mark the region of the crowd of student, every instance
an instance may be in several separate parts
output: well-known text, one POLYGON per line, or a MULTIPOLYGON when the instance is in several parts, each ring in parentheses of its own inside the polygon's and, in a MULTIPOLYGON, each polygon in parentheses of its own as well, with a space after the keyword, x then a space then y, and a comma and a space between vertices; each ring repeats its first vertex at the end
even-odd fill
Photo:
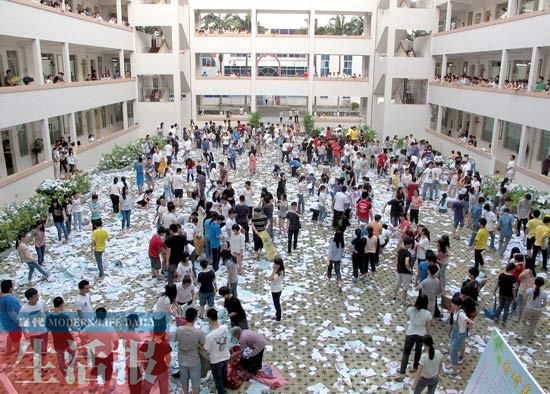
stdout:
MULTIPOLYGON (((494 88, 499 88, 499 77, 490 78, 486 78, 474 76, 470 76, 463 74, 460 76, 453 74, 448 74, 443 77, 437 75, 433 78, 435 82, 442 82, 460 86, 470 86, 468 85, 494 88)), ((528 80, 522 79, 513 81, 505 80, 503 86, 504 89, 522 90, 528 90, 528 80)), ((546 83, 543 77, 539 77, 535 86, 534 91, 539 92, 550 92, 550 79, 546 83)))
MULTIPOLYGON (((333 229, 326 246, 326 278, 330 282, 335 272, 337 292, 344 291, 342 270, 347 240, 351 239, 352 282, 355 287, 376 277, 379 265, 395 265, 394 302, 409 305, 411 285, 421 293, 406 311, 408 320, 400 374, 405 375, 410 354, 415 347, 412 385, 415 393, 434 392, 444 360, 429 333, 434 320, 442 316, 440 308, 450 311, 450 325, 448 374, 457 374, 464 359, 464 346, 480 310, 480 290, 490 280, 484 272, 484 254, 498 252, 493 257, 506 260, 505 270, 499 275, 492 291, 499 296, 494 318, 505 326, 511 309, 518 321, 518 339, 532 340, 547 300, 543 278, 536 275, 537 258, 542 254, 542 271, 547 269, 550 216, 533 208, 531 196, 526 194, 513 210, 507 188, 510 179, 504 178, 497 196, 482 196, 482 179, 470 157, 453 151, 454 166, 447 170, 442 156, 426 141, 418 141, 409 135, 403 142, 396 138, 366 143, 357 127, 329 129, 313 139, 302 133, 298 123, 263 125, 256 129, 239 122, 225 121, 181 128, 175 123, 166 131, 162 123, 156 132, 167 139, 164 146, 155 146, 148 135, 143 144, 143 154, 134 162, 135 185, 117 177, 104 193, 110 197, 113 215, 120 212, 122 232, 131 227, 130 214, 133 208, 155 209, 155 231, 148 243, 151 276, 166 286, 152 312, 168 315, 177 326, 175 341, 178 351, 179 377, 186 393, 190 382, 194 393, 198 392, 204 365, 209 365, 218 393, 240 384, 245 378, 262 376, 262 358, 267 339, 248 328, 247 305, 239 301, 239 276, 256 260, 263 258, 273 263, 269 280, 276 325, 283 320, 281 298, 284 289, 285 263, 301 246, 300 231, 305 221, 325 232, 333 229), (450 235, 442 235, 432 250, 430 228, 423 223, 427 208, 433 208, 440 217, 452 214, 455 240, 468 236, 474 262, 459 293, 449 295, 447 283, 451 246, 450 235), (268 188, 257 183, 257 161, 275 159, 268 188), (216 294, 222 297, 232 330, 219 321, 215 301, 216 294), (237 192, 232 185, 239 166, 247 165, 245 186, 237 192), (513 248, 509 258, 505 258, 510 240, 515 236, 522 244, 521 249, 513 248), (286 251, 276 250, 274 237, 286 237, 286 251), (396 240, 395 263, 388 261, 388 248, 396 240), (197 321, 208 321, 209 333, 205 336, 197 321), (382 207, 376 204, 391 190, 391 198, 382 207), (288 183, 296 184, 295 194, 289 194, 288 183), (235 338, 241 347, 229 346, 235 338), (183 207, 191 207, 191 213, 185 215, 183 207), (421 355, 424 344, 428 352, 421 355)), ((49 210, 60 239, 70 240, 68 231, 81 231, 81 220, 73 215, 83 209, 79 194, 53 203, 49 210)), ((102 226, 102 218, 108 214, 95 193, 88 205, 92 225, 91 244, 101 279, 105 274, 102 260, 111 234, 102 226)), ((29 266, 29 283, 35 269, 48 276, 42 267, 45 228, 40 222, 32 233, 38 257, 34 257, 23 233, 16 244, 23 262, 29 266)), ((0 312, 17 312, 0 315, 5 329, 13 331, 22 316, 9 284, 2 284, 0 312)), ((155 361, 166 360, 171 343, 162 330, 153 335, 155 361)), ((106 308, 95 309, 95 319, 76 341, 83 346, 105 320, 106 308)), ((87 281, 81 281, 76 311, 92 314, 87 281)), ((161 393, 167 392, 168 366, 161 367, 140 388, 159 382, 161 393)), ((111 347, 95 358, 112 368, 113 359, 111 347)), ((25 293, 29 305, 36 311, 37 294, 33 287, 25 293)), ((54 313, 62 313, 63 298, 54 298, 54 313)), ((68 352, 65 344, 55 351, 68 352)), ((41 303, 41 314, 48 309, 41 303)))

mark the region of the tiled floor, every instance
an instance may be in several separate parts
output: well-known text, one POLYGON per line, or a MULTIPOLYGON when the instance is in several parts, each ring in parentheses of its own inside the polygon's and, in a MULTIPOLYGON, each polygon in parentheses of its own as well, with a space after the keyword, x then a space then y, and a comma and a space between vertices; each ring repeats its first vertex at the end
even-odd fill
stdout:
MULTIPOLYGON (((256 261, 249 255, 245 262, 246 272, 239 284, 240 294, 253 329, 260 331, 269 339, 269 348, 264 358, 267 363, 278 366, 290 382, 280 392, 302 394, 313 384, 322 383, 332 392, 406 392, 409 386, 394 379, 400 361, 406 324, 405 309, 393 300, 395 239, 387 246, 376 272, 371 278, 355 284, 351 283, 351 263, 348 255, 342 265, 343 277, 343 292, 339 292, 335 282, 325 279, 327 240, 333 235, 329 227, 318 228, 311 223, 310 214, 306 211, 297 251, 290 256, 285 255, 286 237, 276 230, 276 245, 284 260, 287 268, 282 299, 284 316, 281 325, 273 324, 268 281, 270 263, 261 260, 256 261), (347 383, 341 376, 347 373, 351 376, 347 383)), ((94 306, 106 305, 110 311, 150 310, 164 285, 150 278, 146 247, 155 210, 145 211, 133 210, 133 230, 121 235, 118 229, 119 223, 114 215, 104 214, 108 229, 114 237, 110 243, 106 255, 108 278, 93 284, 94 306)), ((46 267, 53 272, 54 282, 37 284, 44 300, 50 302, 54 296, 63 295, 70 304, 80 277, 93 278, 95 272, 88 245, 89 230, 74 237, 68 245, 56 244, 54 232, 50 227, 48 234, 49 254, 46 267)), ((533 345, 521 347, 515 339, 518 323, 511 321, 503 332, 529 370, 546 390, 550 390, 550 376, 549 320, 547 311, 537 330, 539 336, 533 345)), ((475 340, 487 339, 492 323, 480 313, 467 346, 467 356, 460 374, 455 377, 441 376, 438 388, 450 392, 464 389, 480 355, 475 340)), ((452 241, 452 255, 449 269, 448 292, 456 291, 464 278, 474 254, 465 245, 466 231, 460 241, 452 241)), ((437 238, 451 230, 451 217, 444 217, 428 206, 422 208, 420 221, 431 229, 433 247, 437 238)), ((258 194, 261 186, 268 186, 274 193, 276 184, 270 173, 276 158, 273 152, 259 160, 259 174, 252 179, 258 194)), ((0 269, 4 277, 15 277, 18 283, 17 294, 22 297, 25 288, 27 268, 20 265, 12 252, 0 269)), ((482 309, 492 303, 491 293, 497 274, 503 265, 494 254, 487 253, 486 272, 490 279, 481 296, 482 309)), ((439 350, 448 350, 448 322, 435 321, 431 332, 439 350)), ((374 181, 375 206, 378 211, 389 198, 385 183, 370 174, 374 181)), ((101 198, 108 212, 106 189, 113 174, 94 173, 94 188, 102 193, 101 198)), ((4 359, 5 372, 13 381, 23 376, 32 381, 32 369, 24 372, 11 360, 4 359)), ((230 175, 238 192, 248 177, 244 158, 239 160, 239 171, 230 175)), ((43 386, 15 383, 16 388, 20 393, 43 392, 43 386)), ((295 200, 296 180, 291 178, 286 189, 290 200, 295 200)), ((57 384, 48 385, 50 393, 65 393, 72 390, 57 384)), ((346 241, 349 249, 352 230, 348 230, 346 241)), ((238 392, 245 393, 248 386, 246 382, 238 392)), ((55 355, 50 355, 50 361, 55 364, 55 355)), ((222 270, 220 283, 226 281, 222 270)), ((203 393, 214 390, 203 387, 203 393)))

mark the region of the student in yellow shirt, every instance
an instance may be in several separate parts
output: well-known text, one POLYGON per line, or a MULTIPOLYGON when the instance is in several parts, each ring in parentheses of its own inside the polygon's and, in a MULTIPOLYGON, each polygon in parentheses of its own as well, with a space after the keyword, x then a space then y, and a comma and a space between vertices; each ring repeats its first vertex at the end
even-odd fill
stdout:
POLYGON ((535 239, 533 249, 533 253, 532 260, 536 266, 536 259, 540 250, 542 254, 542 270, 547 271, 548 250, 547 249, 547 241, 550 235, 550 215, 546 215, 543 220, 543 224, 537 225, 535 232, 535 239))
POLYGON ((484 264, 482 253, 487 246, 488 236, 489 238, 489 233, 486 228, 487 220, 483 217, 479 219, 479 225, 480 227, 475 237, 474 244, 474 254, 475 268, 479 269, 480 264, 482 267, 484 264))
POLYGON ((526 246, 528 255, 531 256, 534 243, 535 239, 535 231, 537 227, 544 223, 539 219, 541 212, 537 209, 532 212, 533 218, 528 221, 526 227, 527 231, 526 242, 526 246))
POLYGON ((104 274, 102 257, 106 247, 106 243, 110 236, 108 232, 102 226, 101 219, 96 224, 95 228, 92 233, 91 238, 92 241, 91 246, 98 268, 99 274, 99 278, 103 278, 104 274))

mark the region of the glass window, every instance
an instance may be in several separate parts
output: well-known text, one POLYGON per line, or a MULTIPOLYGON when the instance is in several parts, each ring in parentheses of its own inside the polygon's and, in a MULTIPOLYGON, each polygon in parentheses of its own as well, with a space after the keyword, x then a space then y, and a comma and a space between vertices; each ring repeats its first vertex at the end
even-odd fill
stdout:
POLYGON ((505 126, 504 141, 504 148, 511 150, 517 153, 519 150, 521 135, 522 126, 518 124, 510 122, 506 122, 505 126))
POLYGON ((101 106, 101 111, 102 127, 105 128, 107 127, 107 123, 106 108, 104 105, 102 108, 101 106))
POLYGON ((61 116, 56 116, 58 117, 50 118, 48 123, 51 143, 53 144, 60 139, 62 134, 61 127, 61 116))
POLYGON ((77 137, 80 136, 82 136, 84 133, 82 121, 82 112, 76 112, 75 115, 76 133, 77 137))
POLYGON ((13 75, 18 76, 20 75, 19 64, 18 59, 18 55, 16 50, 8 50, 7 52, 6 50, 7 59, 8 69, 12 71, 13 75))
POLYGON ((321 55, 321 60, 320 75, 323 76, 327 76, 329 75, 329 71, 330 57, 329 55, 321 55))
POLYGON ((115 120, 116 122, 120 122, 123 120, 122 107, 122 103, 116 103, 115 105, 114 103, 115 109, 115 120))
POLYGON ((134 117, 134 113, 133 112, 134 110, 133 103, 132 101, 128 101, 127 104, 127 108, 128 118, 131 119, 134 117))
POLYGON ((346 75, 352 75, 352 56, 350 55, 345 55, 344 57, 343 74, 346 75))
POLYGON ((216 67, 216 62, 215 58, 208 55, 201 55, 201 65, 204 67, 216 67))
POLYGON ((16 133, 17 131, 18 140, 20 155, 21 157, 26 156, 29 154, 29 145, 27 131, 26 124, 22 124, 22 125, 17 126, 16 133))
POLYGON ((77 72, 76 67, 77 67, 77 63, 76 56, 75 55, 71 55, 69 56, 70 62, 70 69, 71 79, 73 82, 78 80, 77 72))
POLYGON ((481 137, 482 141, 491 142, 492 140, 492 136, 494 125, 494 118, 484 117, 483 120, 483 125, 481 137))
POLYGON ((541 161, 545 159, 550 153, 550 130, 542 130, 539 148, 537 156, 537 160, 541 161))

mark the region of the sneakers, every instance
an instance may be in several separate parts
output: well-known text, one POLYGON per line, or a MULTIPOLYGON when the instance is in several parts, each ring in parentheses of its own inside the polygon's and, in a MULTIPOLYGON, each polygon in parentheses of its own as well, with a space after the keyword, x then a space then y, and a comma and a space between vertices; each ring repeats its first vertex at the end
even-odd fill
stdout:
POLYGON ((451 375, 455 375, 459 372, 457 370, 451 367, 452 368, 443 368, 443 370, 446 374, 451 375))
POLYGON ((458 364, 461 364, 459 365, 463 364, 464 360, 464 357, 459 357, 458 362, 458 364))

